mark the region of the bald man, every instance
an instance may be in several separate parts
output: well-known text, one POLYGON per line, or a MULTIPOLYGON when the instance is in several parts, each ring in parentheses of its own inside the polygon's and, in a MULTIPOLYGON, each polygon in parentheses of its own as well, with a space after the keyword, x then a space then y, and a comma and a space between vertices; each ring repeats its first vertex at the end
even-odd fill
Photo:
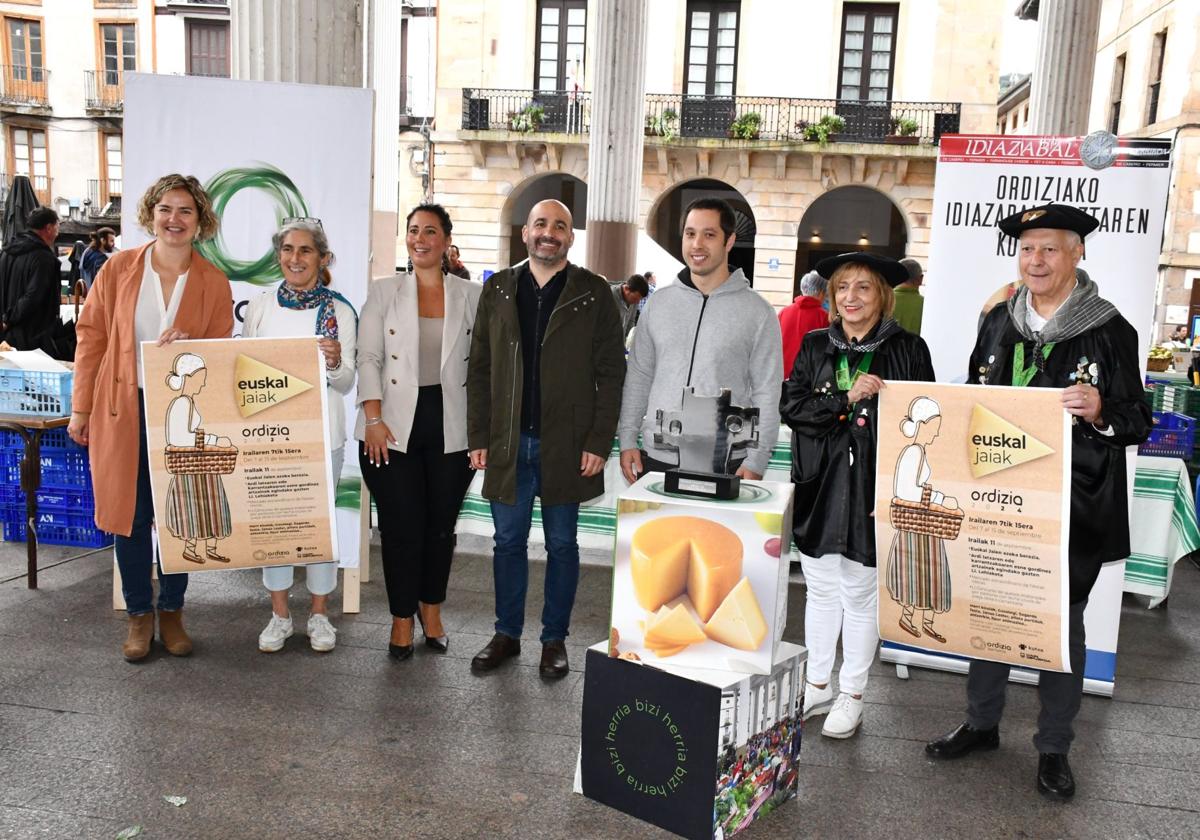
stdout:
POLYGON ((548 554, 542 617, 540 674, 552 680, 570 672, 565 645, 579 574, 577 527, 579 503, 604 493, 603 467, 611 450, 618 417, 625 366, 621 320, 607 281, 566 259, 574 238, 571 213, 560 201, 546 200, 533 205, 522 233, 529 260, 495 274, 484 287, 474 324, 468 372, 468 444, 472 467, 486 470, 482 494, 491 501, 495 533, 493 562, 497 613, 494 638, 471 662, 474 672, 489 672, 520 653, 528 575, 527 543, 534 496, 541 497, 542 521, 548 554))

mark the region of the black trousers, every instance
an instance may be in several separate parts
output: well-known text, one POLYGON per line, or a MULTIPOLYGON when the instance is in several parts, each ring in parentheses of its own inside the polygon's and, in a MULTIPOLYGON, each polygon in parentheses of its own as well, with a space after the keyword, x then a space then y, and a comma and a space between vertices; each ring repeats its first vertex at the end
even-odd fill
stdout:
POLYGON ((444 453, 442 394, 440 386, 420 387, 412 428, 405 452, 389 451, 387 464, 371 465, 360 442, 359 453, 361 472, 377 505, 385 582, 392 616, 407 619, 415 614, 418 603, 441 604, 445 599, 455 541, 455 523, 474 472, 470 467, 466 450, 444 453))
MULTIPOLYGON (((1073 723, 1081 704, 1086 654, 1083 614, 1087 603, 1087 599, 1070 605, 1068 643, 1071 673, 1040 671, 1038 693, 1041 707, 1034 744, 1040 753, 1068 753, 1074 736, 1073 723)), ((968 724, 979 729, 989 729, 999 724, 1004 709, 1010 666, 992 661, 972 660, 969 667, 967 686, 968 708, 968 724)))

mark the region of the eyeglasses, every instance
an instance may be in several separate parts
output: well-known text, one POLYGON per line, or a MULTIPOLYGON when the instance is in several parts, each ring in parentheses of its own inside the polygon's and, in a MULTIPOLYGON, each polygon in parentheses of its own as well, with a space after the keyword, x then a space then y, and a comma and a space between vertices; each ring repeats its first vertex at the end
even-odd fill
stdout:
POLYGON ((323 230, 323 226, 321 220, 315 217, 285 217, 282 221, 283 226, 295 223, 302 223, 311 224, 323 230))

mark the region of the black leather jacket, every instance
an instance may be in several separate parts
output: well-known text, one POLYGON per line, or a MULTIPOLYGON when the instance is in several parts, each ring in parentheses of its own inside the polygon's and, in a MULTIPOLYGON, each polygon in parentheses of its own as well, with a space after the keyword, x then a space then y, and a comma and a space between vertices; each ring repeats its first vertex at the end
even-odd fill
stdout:
MULTIPOLYGON (((1072 426, 1071 518, 1069 541, 1070 602, 1075 603, 1087 598, 1103 564, 1130 556, 1125 447, 1139 444, 1148 437, 1151 427, 1151 412, 1143 398, 1143 387, 1139 373, 1138 340, 1136 331, 1122 316, 1116 315, 1106 322, 1076 337, 1056 344, 1039 372, 1030 380, 1029 387, 1069 388, 1081 366, 1096 365, 1096 386, 1100 392, 1102 418, 1114 433, 1108 437, 1081 420, 1072 426)), ((1014 344, 1024 342, 1026 359, 1033 359, 1033 342, 1022 338, 1004 305, 995 306, 982 324, 971 359, 967 382, 1011 387, 1014 344)))
MULTIPOLYGON (((878 397, 859 402, 851 413, 845 393, 838 390, 836 378, 838 350, 830 341, 828 328, 807 333, 784 388, 781 404, 782 418, 792 430, 792 479, 795 485, 793 532, 800 551, 809 556, 837 553, 871 568, 876 565, 874 518, 878 397)), ((899 329, 876 349, 869 372, 887 380, 935 381, 929 350, 920 337, 899 329)), ((847 360, 852 371, 863 354, 851 350, 847 360)))

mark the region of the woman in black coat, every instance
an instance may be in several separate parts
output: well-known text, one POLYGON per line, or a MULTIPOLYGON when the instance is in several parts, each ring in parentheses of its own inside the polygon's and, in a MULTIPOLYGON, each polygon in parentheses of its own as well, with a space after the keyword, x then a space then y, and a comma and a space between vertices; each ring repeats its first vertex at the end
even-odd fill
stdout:
POLYGON ((829 713, 821 734, 837 738, 852 737, 862 719, 862 695, 878 641, 876 556, 874 526, 875 468, 878 393, 887 380, 935 380, 928 347, 920 337, 906 332, 890 317, 894 306, 893 287, 907 280, 907 272, 896 260, 872 254, 850 253, 820 261, 816 270, 829 281, 832 320, 831 327, 806 334, 783 392, 781 415, 792 430, 792 478, 795 485, 794 536, 801 553, 807 588, 804 638, 810 654, 803 717, 829 713), (839 679, 840 691, 835 701, 830 680, 839 635, 842 639, 843 664, 839 679))

